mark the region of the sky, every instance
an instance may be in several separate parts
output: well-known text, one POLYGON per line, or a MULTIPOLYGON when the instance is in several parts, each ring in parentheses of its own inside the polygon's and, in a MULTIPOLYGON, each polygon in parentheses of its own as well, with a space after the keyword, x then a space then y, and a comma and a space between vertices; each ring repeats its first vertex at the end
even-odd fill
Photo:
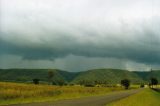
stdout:
POLYGON ((52 68, 76 72, 79 71, 84 71, 89 69, 108 68, 116 68, 125 69, 131 71, 148 71, 152 68, 155 69, 160 69, 160 0, 87 0, 0 0, 0 68, 52 68))

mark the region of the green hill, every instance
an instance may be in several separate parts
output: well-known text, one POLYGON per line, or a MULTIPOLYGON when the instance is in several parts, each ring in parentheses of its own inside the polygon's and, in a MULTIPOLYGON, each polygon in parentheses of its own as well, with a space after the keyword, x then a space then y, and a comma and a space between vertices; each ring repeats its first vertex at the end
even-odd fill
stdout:
POLYGON ((93 69, 95 70, 90 70, 82 73, 77 76, 72 82, 75 83, 77 83, 83 80, 89 81, 93 81, 104 82, 114 84, 120 83, 121 80, 125 78, 129 79, 129 81, 130 79, 132 83, 139 83, 144 82, 137 74, 130 72, 126 70, 114 69, 93 69))
POLYGON ((21 81, 23 82, 28 81, 32 81, 32 79, 37 78, 41 80, 42 81, 48 81, 48 71, 52 71, 54 74, 54 79, 57 80, 63 80, 67 81, 67 82, 72 80, 75 76, 76 75, 78 74, 76 73, 74 73, 63 71, 56 69, 0 69, 0 81, 21 81))
POLYGON ((160 70, 154 70, 150 72, 141 72, 135 71, 134 73, 136 74, 144 80, 147 81, 149 81, 151 77, 153 77, 157 78, 160 83, 160 70))
POLYGON ((150 76, 155 77, 160 81, 160 71, 156 70, 157 71, 152 71, 152 75, 150 72, 131 72, 126 70, 114 69, 96 69, 90 70, 83 72, 69 72, 56 69, 0 69, 0 81, 6 81, 25 82, 29 82, 33 80, 31 79, 37 78, 43 81, 47 82, 48 80, 48 71, 53 71, 54 73, 54 80, 64 80, 65 82, 74 83, 80 83, 78 82, 83 81, 96 82, 94 81, 100 82, 104 82, 110 84, 115 84, 119 83, 122 79, 126 78, 132 81, 130 82, 133 83, 137 83, 148 82, 150 77, 150 76))

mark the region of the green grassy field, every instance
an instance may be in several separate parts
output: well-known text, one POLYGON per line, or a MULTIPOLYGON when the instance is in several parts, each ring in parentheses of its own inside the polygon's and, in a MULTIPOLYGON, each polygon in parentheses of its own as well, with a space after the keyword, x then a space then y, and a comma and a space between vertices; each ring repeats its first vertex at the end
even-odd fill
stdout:
POLYGON ((105 106, 160 106, 160 93, 155 91, 148 88, 145 89, 139 93, 124 99, 117 101, 107 105, 105 106))
POLYGON ((65 99, 77 98, 96 95, 101 95, 106 94, 110 92, 116 91, 120 91, 123 90, 122 87, 92 87, 74 86, 61 86, 43 85, 23 84, 17 83, 1 82, 0 83, 0 105, 12 104, 27 103, 36 102, 53 101, 65 99))

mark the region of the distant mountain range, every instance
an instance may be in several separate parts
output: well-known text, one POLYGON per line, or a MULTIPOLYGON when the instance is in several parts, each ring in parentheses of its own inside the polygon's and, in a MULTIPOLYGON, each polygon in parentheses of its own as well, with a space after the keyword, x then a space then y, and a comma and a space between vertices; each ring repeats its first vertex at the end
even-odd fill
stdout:
POLYGON ((33 80, 31 79, 37 78, 44 82, 48 81, 48 71, 53 71, 54 75, 53 80, 64 80, 65 82, 77 84, 78 83, 81 81, 90 81, 94 82, 96 81, 101 82, 105 82, 109 84, 115 84, 120 83, 121 80, 126 78, 130 80, 132 84, 133 82, 134 84, 139 83, 148 83, 149 79, 152 77, 156 77, 159 81, 160 83, 160 70, 155 70, 151 72, 148 72, 130 71, 118 69, 95 69, 82 72, 69 72, 56 69, 0 69, 0 81, 12 81, 19 82, 17 81, 24 82, 29 82, 33 80))

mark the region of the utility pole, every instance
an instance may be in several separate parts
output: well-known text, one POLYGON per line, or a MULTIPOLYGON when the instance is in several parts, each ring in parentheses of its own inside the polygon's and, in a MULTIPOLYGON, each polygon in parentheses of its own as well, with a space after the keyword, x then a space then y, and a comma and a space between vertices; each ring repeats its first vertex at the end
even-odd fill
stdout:
POLYGON ((151 78, 152 80, 152 69, 151 67, 149 74, 149 87, 153 86, 152 85, 151 82, 152 84, 151 78))
POLYGON ((151 67, 150 74, 150 78, 154 77, 153 76, 153 74, 152 76, 153 71, 151 67))

